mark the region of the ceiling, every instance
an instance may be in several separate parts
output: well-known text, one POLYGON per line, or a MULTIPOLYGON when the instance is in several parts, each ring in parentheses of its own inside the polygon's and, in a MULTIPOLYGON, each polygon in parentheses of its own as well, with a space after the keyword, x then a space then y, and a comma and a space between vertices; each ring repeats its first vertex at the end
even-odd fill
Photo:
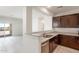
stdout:
POLYGON ((22 19, 23 7, 17 6, 0 6, 0 16, 8 17, 12 17, 22 19))
MULTIPOLYGON (((36 7, 39 9, 43 11, 45 10, 42 10, 42 8, 46 9, 49 14, 54 14, 54 15, 65 12, 70 11, 77 9, 79 9, 79 6, 45 6, 41 7, 36 7)), ((46 12, 47 11, 45 11, 45 12, 46 12)))
MULTIPOLYGON (((54 14, 54 15, 65 12, 70 11, 75 9, 79 9, 79 6, 37 6, 33 8, 36 8, 47 14, 52 14, 50 15, 54 14)), ((0 16, 11 17, 18 18, 22 19, 23 13, 23 7, 21 6, 0 6, 0 16)), ((33 6, 32 5, 32 7, 33 7, 33 6)))

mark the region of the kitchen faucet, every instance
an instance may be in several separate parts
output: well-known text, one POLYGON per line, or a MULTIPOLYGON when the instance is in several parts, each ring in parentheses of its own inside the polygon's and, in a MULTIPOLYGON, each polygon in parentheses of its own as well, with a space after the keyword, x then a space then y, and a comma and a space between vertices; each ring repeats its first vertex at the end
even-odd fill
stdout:
POLYGON ((46 36, 46 33, 43 33, 43 36, 46 36))

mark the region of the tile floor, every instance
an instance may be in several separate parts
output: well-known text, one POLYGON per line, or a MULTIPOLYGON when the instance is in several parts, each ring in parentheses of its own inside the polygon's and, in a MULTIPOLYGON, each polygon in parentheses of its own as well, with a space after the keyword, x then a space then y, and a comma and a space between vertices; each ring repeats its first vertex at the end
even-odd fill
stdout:
POLYGON ((54 51, 53 53, 79 53, 79 51, 74 49, 63 46, 61 46, 59 45, 54 51))
POLYGON ((22 37, 20 36, 10 36, 8 37, 4 37, 0 38, 0 53, 8 53, 17 52, 18 50, 19 48, 20 50, 20 47, 22 43, 21 44, 22 40, 22 37))
MULTIPOLYGON (((0 38, 0 53, 7 53, 11 52, 9 53, 14 52, 19 52, 21 51, 16 51, 20 49, 22 42, 21 44, 22 40, 22 37, 15 37, 11 36, 11 37, 0 38)), ((64 46, 60 46, 60 44, 54 51, 53 53, 79 53, 79 51, 74 49, 69 48, 64 46)))

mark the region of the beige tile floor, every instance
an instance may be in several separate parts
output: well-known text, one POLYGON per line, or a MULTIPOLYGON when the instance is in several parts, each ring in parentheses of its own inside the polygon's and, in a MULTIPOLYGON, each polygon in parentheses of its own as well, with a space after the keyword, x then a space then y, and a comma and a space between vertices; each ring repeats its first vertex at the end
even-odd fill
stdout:
POLYGON ((9 36, 7 37, 1 37, 0 40, 0 53, 13 53, 18 51, 22 48, 20 48, 22 44, 21 41, 22 43, 22 37, 20 36, 9 36))
POLYGON ((63 46, 61 46, 59 45, 54 51, 53 53, 79 53, 79 51, 74 49, 63 46))

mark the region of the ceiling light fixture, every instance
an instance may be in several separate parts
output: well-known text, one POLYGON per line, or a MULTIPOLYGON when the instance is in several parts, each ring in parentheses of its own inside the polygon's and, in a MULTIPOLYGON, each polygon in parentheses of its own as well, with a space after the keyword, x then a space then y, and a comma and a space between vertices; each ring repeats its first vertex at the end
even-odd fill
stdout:
POLYGON ((46 13, 49 14, 48 10, 46 8, 42 8, 41 10, 46 13))

